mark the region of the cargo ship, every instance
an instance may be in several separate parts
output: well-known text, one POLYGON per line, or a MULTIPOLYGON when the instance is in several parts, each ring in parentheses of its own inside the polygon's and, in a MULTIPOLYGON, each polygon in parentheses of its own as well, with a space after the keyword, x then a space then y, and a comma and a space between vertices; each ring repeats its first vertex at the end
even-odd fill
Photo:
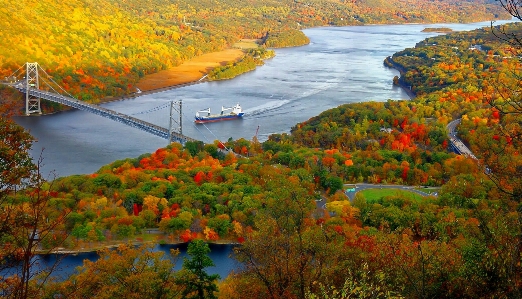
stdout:
POLYGON ((210 108, 202 110, 196 112, 195 119, 195 123, 201 123, 214 122, 242 118, 244 114, 240 105, 238 104, 230 108, 226 108, 223 106, 220 114, 211 114, 210 108), (231 110, 231 111, 227 113, 225 112, 231 110))

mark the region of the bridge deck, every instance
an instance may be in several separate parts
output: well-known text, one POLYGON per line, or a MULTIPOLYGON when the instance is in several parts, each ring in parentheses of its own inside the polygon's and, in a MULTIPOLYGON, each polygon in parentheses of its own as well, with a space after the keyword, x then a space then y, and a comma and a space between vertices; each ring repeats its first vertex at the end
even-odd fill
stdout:
MULTIPOLYGON (((30 95, 36 97, 65 105, 74 108, 92 113, 127 125, 144 131, 165 139, 169 139, 169 130, 151 123, 141 120, 137 118, 95 105, 76 100, 76 99, 58 94, 32 88, 26 89, 22 84, 17 84, 13 86, 18 90, 23 93, 29 92, 30 95)), ((171 142, 178 142, 183 144, 188 141, 199 141, 176 132, 171 132, 171 142)))

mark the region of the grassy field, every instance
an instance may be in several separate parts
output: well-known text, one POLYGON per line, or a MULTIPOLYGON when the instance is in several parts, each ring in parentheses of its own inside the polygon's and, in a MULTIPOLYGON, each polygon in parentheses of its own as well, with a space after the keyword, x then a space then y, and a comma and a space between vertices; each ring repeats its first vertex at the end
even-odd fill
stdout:
POLYGON ((379 199, 383 197, 390 196, 399 196, 416 200, 420 200, 424 197, 416 193, 400 189, 368 189, 360 191, 364 196, 367 201, 371 201, 379 199))
POLYGON ((146 76, 138 82, 137 87, 142 91, 148 91, 197 81, 200 79, 212 69, 221 65, 225 65, 230 62, 238 61, 245 55, 243 51, 245 49, 259 48, 259 40, 251 39, 243 39, 233 45, 231 49, 227 49, 218 52, 205 54, 194 58, 185 62, 179 66, 153 74, 148 75, 146 76))
POLYGON ((259 40, 251 39, 243 39, 233 45, 233 48, 246 49, 254 49, 259 47, 259 40))
POLYGON ((221 65, 225 65, 230 62, 239 60, 244 56, 244 52, 240 49, 229 49, 218 52, 205 54, 194 58, 185 62, 179 66, 153 74, 145 76, 143 79, 138 82, 137 87, 142 91, 147 91, 197 81, 200 79, 212 69, 221 65))

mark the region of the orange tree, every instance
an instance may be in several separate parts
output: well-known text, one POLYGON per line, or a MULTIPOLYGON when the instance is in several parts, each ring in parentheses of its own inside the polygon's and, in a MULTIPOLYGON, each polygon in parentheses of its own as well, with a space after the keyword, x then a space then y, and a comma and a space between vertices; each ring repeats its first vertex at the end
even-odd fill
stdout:
POLYGON ((62 225, 68 210, 64 208, 51 209, 50 202, 53 195, 49 192, 50 186, 42 177, 40 171, 41 159, 35 163, 29 153, 33 140, 29 133, 12 121, 13 106, 6 100, 12 96, 8 90, 0 89, 2 99, 0 109, 0 241, 2 245, 0 249, 0 294, 12 298, 30 298, 39 297, 39 293, 54 268, 37 270, 35 266, 40 259, 34 255, 36 250, 53 248, 60 245, 66 236, 63 232, 62 225))

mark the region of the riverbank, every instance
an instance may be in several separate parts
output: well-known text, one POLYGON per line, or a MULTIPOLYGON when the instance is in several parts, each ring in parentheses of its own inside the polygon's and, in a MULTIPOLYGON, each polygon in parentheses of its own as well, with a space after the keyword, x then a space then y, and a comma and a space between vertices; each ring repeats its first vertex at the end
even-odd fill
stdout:
POLYGON ((147 75, 136 84, 138 91, 131 94, 117 97, 107 97, 100 100, 100 103, 105 103, 135 98, 139 96, 161 92, 173 89, 200 83, 207 82, 206 77, 209 71, 216 67, 225 65, 231 62, 235 62, 246 56, 242 49, 247 47, 250 43, 246 42, 242 42, 240 47, 234 45, 234 47, 217 52, 204 54, 193 58, 185 62, 178 66, 152 74, 147 75))
POLYGON ((212 69, 218 66, 226 65, 227 63, 237 61, 245 55, 241 49, 236 49, 232 48, 217 52, 205 54, 191 59, 176 67, 146 76, 135 85, 143 92, 146 92, 179 85, 198 81, 212 69))
MULTIPOLYGON (((395 69, 399 71, 401 77, 405 74, 406 70, 401 66, 394 62, 392 57, 390 56, 389 56, 385 58, 384 63, 385 66, 395 69)), ((396 85, 400 87, 407 93, 410 98, 410 99, 414 99, 417 95, 411 90, 411 86, 407 86, 401 81, 399 76, 399 80, 397 81, 396 85)))
MULTIPOLYGON (((83 253, 88 253, 97 252, 104 249, 116 248, 127 243, 133 246, 139 246, 147 244, 158 245, 180 245, 188 243, 180 240, 172 240, 167 234, 163 234, 161 239, 156 238, 151 240, 150 236, 158 236, 158 233, 141 234, 132 239, 98 242, 88 242, 82 241, 84 246, 77 248, 69 248, 59 247, 49 250, 35 250, 35 254, 45 255, 50 254, 58 254, 75 255, 83 253)), ((213 241, 206 241, 210 244, 221 245, 232 245, 236 246, 240 244, 237 240, 231 239, 220 239, 213 241)))

